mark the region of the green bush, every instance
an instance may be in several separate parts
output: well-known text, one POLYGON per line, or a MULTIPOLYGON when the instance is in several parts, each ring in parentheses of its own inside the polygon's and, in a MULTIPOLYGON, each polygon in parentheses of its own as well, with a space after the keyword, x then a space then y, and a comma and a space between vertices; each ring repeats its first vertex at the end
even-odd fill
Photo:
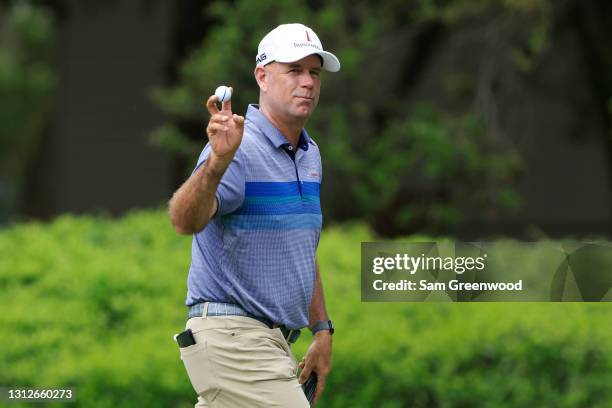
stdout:
MULTIPOLYGON (((191 407, 196 400, 171 336, 184 326, 186 278, 190 260, 190 238, 175 235, 164 211, 140 211, 116 221, 88 216, 62 216, 50 224, 27 223, 0 232, 0 381, 2 385, 24 387, 77 387, 77 407, 191 407)), ((334 338, 333 369, 320 407, 610 407, 612 398, 610 306, 605 304, 360 303, 360 242, 375 239, 366 227, 357 224, 330 227, 322 234, 319 255, 328 309, 339 330, 334 338)), ((305 333, 293 349, 300 359, 309 344, 311 334, 305 333)))

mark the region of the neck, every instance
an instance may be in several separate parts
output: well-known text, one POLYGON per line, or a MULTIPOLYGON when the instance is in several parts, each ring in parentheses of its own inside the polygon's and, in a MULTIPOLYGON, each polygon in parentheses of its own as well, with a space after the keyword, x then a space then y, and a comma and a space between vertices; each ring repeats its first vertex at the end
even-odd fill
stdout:
POLYGON ((304 123, 301 121, 288 121, 274 115, 271 111, 267 105, 260 100, 259 109, 262 114, 282 133, 293 146, 296 149, 304 123))

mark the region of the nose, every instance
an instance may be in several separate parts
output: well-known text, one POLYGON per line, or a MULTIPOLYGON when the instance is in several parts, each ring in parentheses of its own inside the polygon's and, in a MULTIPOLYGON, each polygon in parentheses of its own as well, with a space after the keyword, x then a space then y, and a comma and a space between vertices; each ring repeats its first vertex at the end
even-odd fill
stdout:
POLYGON ((314 87, 314 80, 311 74, 308 70, 305 70, 300 77, 301 77, 301 85, 302 87, 310 89, 314 87))

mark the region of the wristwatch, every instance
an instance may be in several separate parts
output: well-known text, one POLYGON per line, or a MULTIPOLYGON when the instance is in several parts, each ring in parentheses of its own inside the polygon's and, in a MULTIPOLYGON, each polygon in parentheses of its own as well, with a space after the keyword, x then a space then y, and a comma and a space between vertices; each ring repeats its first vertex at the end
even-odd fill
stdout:
POLYGON ((313 335, 317 332, 321 330, 329 330, 330 334, 333 335, 334 331, 335 331, 332 320, 328 320, 326 321, 319 321, 314 324, 310 329, 313 335))

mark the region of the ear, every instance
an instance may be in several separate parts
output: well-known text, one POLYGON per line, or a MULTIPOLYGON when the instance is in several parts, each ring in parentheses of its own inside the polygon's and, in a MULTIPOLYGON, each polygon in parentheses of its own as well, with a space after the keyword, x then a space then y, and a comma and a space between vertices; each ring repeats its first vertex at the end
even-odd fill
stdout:
POLYGON ((264 68, 260 66, 256 66, 254 73, 255 78, 260 88, 260 90, 265 92, 267 89, 267 76, 266 72, 264 68))

